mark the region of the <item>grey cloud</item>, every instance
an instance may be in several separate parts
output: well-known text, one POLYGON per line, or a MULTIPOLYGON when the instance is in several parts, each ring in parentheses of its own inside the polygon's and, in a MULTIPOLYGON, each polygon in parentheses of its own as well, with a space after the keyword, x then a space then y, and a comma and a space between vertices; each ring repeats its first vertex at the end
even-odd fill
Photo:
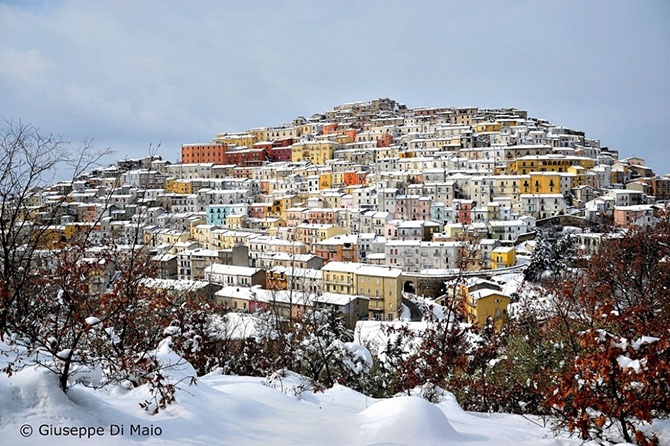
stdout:
POLYGON ((131 157, 144 154, 149 142, 163 141, 167 157, 176 159, 180 143, 206 141, 219 132, 276 124, 327 109, 342 102, 388 96, 412 106, 471 105, 527 108, 532 115, 577 128, 628 155, 641 155, 660 172, 670 172, 670 151, 664 137, 668 113, 670 66, 669 8, 661 1, 635 3, 602 1, 454 2, 431 1, 412 3, 398 1, 286 2, 152 2, 63 0, 54 2, 0 3, 0 116, 23 120, 76 141, 89 136, 104 145, 117 146, 131 157))

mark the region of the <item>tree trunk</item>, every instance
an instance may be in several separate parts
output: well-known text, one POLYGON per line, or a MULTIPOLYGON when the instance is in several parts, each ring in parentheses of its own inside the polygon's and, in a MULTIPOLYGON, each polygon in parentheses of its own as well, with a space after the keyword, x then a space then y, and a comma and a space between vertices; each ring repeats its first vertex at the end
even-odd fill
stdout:
POLYGON ((59 379, 59 386, 61 390, 65 393, 67 393, 68 385, 68 380, 70 371, 72 352, 70 353, 65 361, 64 366, 60 374, 59 379))
POLYGON ((621 427, 625 442, 630 443, 634 442, 633 441, 628 431, 626 424, 627 424, 625 416, 622 410, 619 415, 618 420, 621 426, 621 427))

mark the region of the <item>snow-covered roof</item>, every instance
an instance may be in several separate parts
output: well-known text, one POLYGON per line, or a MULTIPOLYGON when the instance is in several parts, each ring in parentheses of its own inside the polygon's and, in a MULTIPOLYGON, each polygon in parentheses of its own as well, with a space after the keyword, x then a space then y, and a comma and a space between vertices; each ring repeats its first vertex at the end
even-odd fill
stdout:
POLYGON ((340 272, 353 273, 360 275, 397 278, 402 274, 402 269, 382 266, 377 266, 353 262, 331 262, 322 268, 323 271, 332 272, 340 272))
POLYGON ((319 280, 322 278, 322 270, 316 269, 302 268, 294 267, 290 267, 278 265, 273 267, 271 271, 275 273, 282 273, 290 277, 298 277, 310 279, 319 280))
POLYGON ((312 306, 316 303, 320 303, 343 306, 348 305, 351 301, 360 299, 369 300, 366 296, 332 293, 324 293, 320 294, 295 290, 269 290, 261 288, 257 286, 253 287, 226 286, 215 293, 215 296, 222 298, 228 298, 266 303, 274 303, 303 305, 312 306))
POLYGON ((251 276, 262 270, 255 268, 243 266, 220 264, 215 264, 208 265, 204 270, 204 274, 222 274, 240 276, 251 276))
POLYGON ((506 298, 510 297, 505 295, 500 291, 493 290, 487 289, 483 289, 481 290, 476 291, 472 292, 469 292, 468 295, 471 299, 477 300, 493 296, 501 296, 506 298))
POLYGON ((501 246, 494 249, 493 252, 500 253, 507 253, 511 252, 515 250, 515 247, 507 247, 501 246))
POLYGON ((182 280, 163 279, 151 278, 145 278, 140 282, 145 286, 151 288, 180 291, 196 291, 206 287, 211 284, 206 281, 182 280))

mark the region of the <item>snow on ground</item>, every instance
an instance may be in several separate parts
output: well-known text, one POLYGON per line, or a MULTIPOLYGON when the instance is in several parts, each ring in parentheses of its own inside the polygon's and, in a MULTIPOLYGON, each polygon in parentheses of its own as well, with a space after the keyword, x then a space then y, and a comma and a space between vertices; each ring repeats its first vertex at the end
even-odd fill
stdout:
MULTIPOLYGON (((595 445, 562 435, 556 437, 549 428, 534 420, 520 416, 504 414, 483 414, 464 412, 450 392, 440 392, 440 402, 435 404, 415 395, 376 400, 341 385, 315 393, 307 380, 293 373, 276 374, 269 379, 253 377, 229 376, 213 373, 197 379, 195 385, 189 382, 194 369, 171 350, 166 339, 154 353, 162 363, 170 366, 166 375, 179 382, 175 402, 155 415, 141 409, 139 403, 151 398, 148 386, 129 390, 119 387, 96 390, 80 385, 73 385, 66 394, 59 390, 57 377, 44 369, 27 367, 10 377, 0 372, 0 445, 23 446, 38 445, 61 446, 92 444, 103 446, 122 445, 309 445, 329 446, 350 445, 436 446, 441 445, 502 446, 507 445, 550 446, 595 445)), ((662 445, 670 445, 670 421, 659 421, 654 426, 662 445)), ((0 353, 0 368, 6 366, 5 357, 0 353)))
POLYGON ((510 274, 506 274, 501 276, 495 277, 496 281, 501 284, 503 288, 502 290, 503 294, 510 296, 514 294, 522 291, 524 286, 524 279, 523 274, 515 273, 510 274))
POLYGON ((212 330, 216 332, 221 339, 230 340, 240 340, 257 336, 259 328, 258 318, 252 314, 231 312, 221 316, 217 315, 213 317, 212 322, 213 327, 212 330))
POLYGON ((366 346, 370 351, 379 352, 383 350, 389 341, 396 339, 393 334, 389 335, 386 330, 390 328, 399 329, 403 327, 407 327, 411 331, 415 333, 419 333, 426 330, 429 326, 429 322, 408 322, 399 320, 391 321, 375 321, 369 320, 367 321, 361 321, 357 322, 354 332, 354 342, 360 345, 366 346))
POLYGON ((406 396, 378 401, 339 385, 318 394, 309 390, 299 393, 301 379, 295 374, 273 379, 270 385, 266 379, 212 374, 198 379, 197 385, 182 384, 175 403, 153 416, 139 408, 138 403, 149 397, 147 388, 140 388, 127 392, 116 389, 104 391, 75 386, 65 395, 58 389, 56 377, 44 371, 27 368, 10 378, 2 374, 0 379, 0 443, 11 445, 48 445, 52 446, 84 444, 109 445, 141 444, 146 445, 357 445, 442 445, 446 444, 493 445, 579 445, 578 439, 554 438, 550 430, 537 425, 522 417, 510 415, 485 415, 464 412, 451 397, 436 405, 416 396, 406 396))
POLYGON ((409 308, 404 304, 402 304, 402 308, 399 320, 404 321, 411 321, 411 312, 409 308))

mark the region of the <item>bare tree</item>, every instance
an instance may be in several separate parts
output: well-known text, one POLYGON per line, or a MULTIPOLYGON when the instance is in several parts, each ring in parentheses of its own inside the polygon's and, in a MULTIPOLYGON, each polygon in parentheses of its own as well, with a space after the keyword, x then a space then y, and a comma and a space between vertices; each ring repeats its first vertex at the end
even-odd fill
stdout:
POLYGON ((21 122, 5 121, 5 126, 0 132, 0 337, 10 331, 17 332, 25 321, 27 308, 39 278, 38 268, 34 268, 36 253, 39 249, 53 245, 49 225, 55 222, 61 210, 60 206, 67 201, 67 193, 56 194, 48 206, 40 201, 40 192, 55 180, 57 172, 69 171, 72 181, 111 153, 110 149, 98 150, 92 148, 92 141, 88 140, 76 147, 58 137, 41 133, 39 129, 21 122), (39 223, 35 223, 36 213, 40 213, 39 223))

